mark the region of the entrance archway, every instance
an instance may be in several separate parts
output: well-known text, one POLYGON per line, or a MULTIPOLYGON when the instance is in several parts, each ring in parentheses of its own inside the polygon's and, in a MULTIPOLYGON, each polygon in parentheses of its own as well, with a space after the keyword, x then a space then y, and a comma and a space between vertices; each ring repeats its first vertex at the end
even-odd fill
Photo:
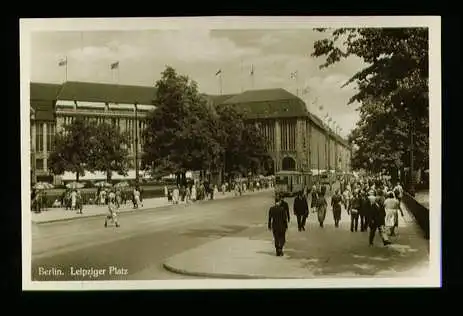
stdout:
POLYGON ((282 170, 296 171, 296 164, 295 160, 291 157, 284 157, 282 161, 282 170))

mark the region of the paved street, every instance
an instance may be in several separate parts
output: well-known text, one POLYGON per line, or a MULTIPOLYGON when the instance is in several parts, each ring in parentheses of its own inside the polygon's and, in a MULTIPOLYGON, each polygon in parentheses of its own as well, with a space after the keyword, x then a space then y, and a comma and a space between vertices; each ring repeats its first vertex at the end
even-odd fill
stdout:
MULTIPOLYGON (((74 279, 69 274, 70 267, 99 267, 118 266, 128 269, 130 279, 166 279, 182 277, 165 271, 162 266, 163 260, 175 254, 215 239, 242 231, 250 227, 264 223, 266 219, 266 211, 272 201, 272 192, 253 193, 230 199, 209 201, 187 206, 183 205, 162 207, 150 210, 120 214, 120 228, 112 227, 104 228, 104 217, 91 217, 70 221, 36 224, 32 224, 32 271, 34 280, 44 280, 38 274, 38 268, 62 268, 66 275, 56 279, 74 279)), ((119 278, 116 275, 105 279, 119 278)))
MULTIPOLYGON (((266 230, 267 211, 273 200, 273 193, 268 191, 229 199, 218 200, 190 206, 160 207, 155 209, 121 214, 120 219, 121 227, 103 227, 104 219, 97 216, 70 221, 38 224, 32 224, 32 280, 90 280, 129 279, 136 280, 196 278, 188 275, 169 272, 162 265, 169 264, 179 270, 200 277, 247 277, 311 277, 353 274, 358 275, 382 275, 386 272, 399 275, 427 263, 427 242, 418 234, 416 224, 407 216, 401 222, 401 232, 393 247, 382 247, 377 236, 376 247, 368 248, 367 233, 351 233, 348 229, 347 214, 343 210, 343 220, 340 228, 335 230, 331 211, 327 213, 326 227, 322 229, 317 226, 315 214, 310 214, 307 232, 297 232, 295 217, 292 218, 285 257, 274 257, 273 252, 271 233, 266 230), (106 269, 103 275, 83 277, 75 274, 83 273, 82 268, 93 274, 98 269, 106 269), (43 273, 56 274, 52 278, 43 273), (289 275, 282 275, 285 270, 289 275)), ((292 198, 287 200, 292 207, 292 198)))

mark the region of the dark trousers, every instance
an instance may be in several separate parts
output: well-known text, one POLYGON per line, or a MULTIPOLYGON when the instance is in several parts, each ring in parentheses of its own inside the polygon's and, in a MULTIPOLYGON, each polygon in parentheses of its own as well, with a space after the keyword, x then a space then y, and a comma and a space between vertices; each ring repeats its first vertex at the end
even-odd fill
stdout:
POLYGON ((350 230, 353 231, 358 231, 359 213, 357 212, 352 212, 351 210, 351 223, 350 230))
POLYGON ((388 242, 387 235, 383 232, 382 232, 380 228, 383 225, 377 221, 372 220, 370 223, 369 241, 370 245, 372 245, 377 229, 378 231, 380 236, 384 244, 385 244, 388 242))
POLYGON ((365 214, 360 214, 360 224, 361 230, 362 232, 367 230, 368 224, 368 222, 365 214))
POLYGON ((286 239, 286 230, 278 230, 274 229, 273 232, 274 242, 277 253, 280 253, 282 250, 284 246, 286 239))
POLYGON ((299 231, 305 229, 306 222, 307 216, 307 214, 301 214, 303 215, 298 214, 297 216, 296 214, 297 219, 298 229, 299 231))

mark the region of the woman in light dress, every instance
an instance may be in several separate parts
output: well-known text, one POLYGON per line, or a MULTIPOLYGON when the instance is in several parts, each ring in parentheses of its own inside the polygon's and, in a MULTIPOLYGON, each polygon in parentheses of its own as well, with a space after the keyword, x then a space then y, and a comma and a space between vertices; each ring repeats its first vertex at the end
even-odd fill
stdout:
POLYGON ((111 220, 113 224, 114 223, 116 227, 119 227, 120 226, 118 222, 117 215, 117 208, 115 199, 115 195, 114 193, 110 193, 109 195, 108 202, 108 214, 105 219, 104 227, 107 227, 108 221, 109 220, 111 220))
POLYGON ((76 210, 77 208, 76 209, 77 198, 77 194, 76 190, 73 190, 71 194, 71 210, 76 210))
POLYGON ((172 195, 173 203, 174 204, 178 204, 179 202, 179 197, 180 195, 178 186, 176 186, 173 191, 173 197, 172 195))
POLYGON ((197 197, 197 191, 196 186, 194 183, 191 188, 191 201, 194 202, 196 201, 197 197))
POLYGON ((400 203, 399 203, 398 199, 396 199, 393 192, 388 192, 387 197, 384 203, 385 210, 386 214, 385 221, 385 225, 387 233, 391 236, 395 236, 397 232, 398 226, 398 212, 400 211, 403 217, 403 213, 400 207, 400 203))

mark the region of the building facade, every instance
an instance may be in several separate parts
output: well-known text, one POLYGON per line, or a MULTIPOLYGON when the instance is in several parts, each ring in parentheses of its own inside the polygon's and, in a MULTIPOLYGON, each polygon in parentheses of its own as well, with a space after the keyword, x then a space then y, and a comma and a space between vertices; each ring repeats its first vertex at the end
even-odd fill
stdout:
POLYGON ((268 151, 272 158, 275 172, 282 170, 292 170, 310 172, 315 175, 324 172, 350 172, 351 151, 348 142, 325 126, 320 119, 308 111, 304 102, 296 96, 283 89, 270 89, 268 90, 257 90, 247 91, 237 95, 231 95, 226 98, 218 97, 216 106, 231 106, 242 112, 250 124, 258 126, 267 141, 268 151))
POLYGON ((78 117, 98 123, 106 122, 116 126, 123 132, 129 132, 130 145, 129 150, 130 167, 135 169, 135 146, 138 146, 138 164, 140 165, 144 142, 142 132, 145 127, 147 113, 154 109, 153 101, 155 93, 155 89, 151 87, 144 87, 75 82, 67 82, 62 85, 56 85, 36 83, 31 83, 30 95, 31 109, 31 168, 32 182, 41 181, 61 183, 61 176, 53 176, 49 170, 48 157, 53 148, 53 144, 56 133, 62 131, 65 124, 69 124, 78 117))
MULTIPOLYGON (((32 182, 41 181, 61 183, 60 177, 52 175, 49 170, 48 157, 53 148, 53 144, 56 133, 61 131, 64 125, 79 117, 99 123, 106 122, 117 126, 121 131, 129 132, 130 140, 129 156, 133 169, 135 165, 135 146, 138 146, 139 164, 143 148, 142 132, 146 125, 146 118, 149 112, 155 109, 154 102, 156 91, 154 87, 129 86, 81 82, 67 82, 61 85, 31 83, 30 94, 31 114, 30 118, 31 134, 31 172, 32 182), (138 138, 138 145, 134 142, 138 138)), ((350 172, 351 151, 348 143, 325 126, 319 118, 308 112, 305 103, 299 98, 283 89, 269 89, 265 90, 253 90, 234 95, 206 96, 209 106, 232 106, 243 113, 248 124, 254 124, 261 130, 267 142, 267 148, 273 160, 274 172, 282 170, 296 170, 318 174, 325 171, 338 172, 350 172)))

